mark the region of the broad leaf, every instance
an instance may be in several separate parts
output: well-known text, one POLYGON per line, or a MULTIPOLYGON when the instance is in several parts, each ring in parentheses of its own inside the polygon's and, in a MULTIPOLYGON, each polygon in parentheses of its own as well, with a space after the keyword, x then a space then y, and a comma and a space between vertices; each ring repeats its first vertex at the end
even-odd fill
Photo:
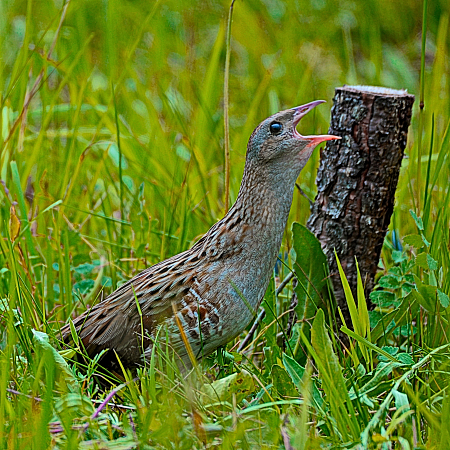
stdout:
MULTIPOLYGON (((285 353, 282 357, 283 364, 286 370, 298 391, 304 397, 305 381, 304 382, 305 369, 299 363, 285 353)), ((323 401, 320 392, 315 383, 312 383, 312 399, 316 406, 316 408, 321 408, 323 401)))
POLYGON ((449 306, 450 302, 450 300, 447 294, 443 292, 439 289, 437 289, 438 298, 441 304, 444 308, 447 308, 449 306))
POLYGON ((238 403, 244 398, 255 390, 253 378, 249 372, 242 370, 240 373, 236 373, 215 381, 210 384, 205 384, 202 389, 201 399, 203 403, 208 403, 210 404, 218 402, 223 402, 227 401, 231 403, 232 401, 233 394, 235 394, 238 403))
POLYGON ((410 234, 412 235, 408 235, 403 238, 403 243, 411 246, 417 249, 421 249, 424 245, 424 243, 421 236, 417 234, 410 234))
POLYGON ((49 339, 47 334, 36 330, 32 330, 33 338, 36 348, 39 348, 44 354, 49 356, 55 367, 61 371, 64 375, 63 379, 67 382, 74 387, 77 386, 77 382, 69 366, 62 356, 58 352, 55 348, 50 345, 48 341, 49 339))
POLYGON ((295 291, 298 301, 295 311, 300 324, 301 330, 307 337, 310 333, 309 326, 307 321, 315 315, 318 307, 328 298, 327 279, 329 273, 327 260, 324 254, 319 241, 307 228, 298 223, 293 223, 292 227, 293 239, 293 245, 296 255, 294 266, 294 270, 298 281, 295 291))
POLYGON ((277 391, 280 396, 294 397, 298 397, 297 391, 286 369, 277 364, 273 364, 271 371, 273 386, 277 391))

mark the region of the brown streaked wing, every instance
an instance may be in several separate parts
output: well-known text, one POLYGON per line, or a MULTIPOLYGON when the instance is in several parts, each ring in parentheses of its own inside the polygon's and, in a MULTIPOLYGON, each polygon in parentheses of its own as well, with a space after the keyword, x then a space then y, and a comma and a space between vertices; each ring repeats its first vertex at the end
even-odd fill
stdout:
MULTIPOLYGON (((90 310, 75 319, 73 323, 89 355, 97 353, 103 349, 113 348, 127 364, 135 364, 141 361, 142 343, 145 349, 150 343, 149 337, 153 334, 157 325, 173 314, 172 303, 180 304, 182 298, 188 292, 193 280, 193 273, 199 262, 188 252, 184 252, 147 269, 121 286, 113 293, 90 310), (137 307, 136 300, 141 307, 142 321, 137 307), (141 337, 144 330, 144 338, 141 337)), ((63 339, 67 342, 71 339, 70 327, 66 325, 62 330, 63 339)))

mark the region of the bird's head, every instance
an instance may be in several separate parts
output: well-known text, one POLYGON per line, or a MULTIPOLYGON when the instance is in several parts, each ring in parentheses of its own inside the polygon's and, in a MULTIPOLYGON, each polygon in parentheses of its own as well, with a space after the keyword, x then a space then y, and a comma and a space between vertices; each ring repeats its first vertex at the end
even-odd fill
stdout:
POLYGON ((319 100, 307 104, 276 113, 262 122, 253 132, 248 143, 247 162, 252 168, 259 167, 269 176, 290 175, 295 180, 311 155, 315 147, 322 142, 335 139, 340 139, 340 137, 331 135, 314 135, 304 136, 299 133, 296 128, 302 117, 319 104, 325 101, 319 100))

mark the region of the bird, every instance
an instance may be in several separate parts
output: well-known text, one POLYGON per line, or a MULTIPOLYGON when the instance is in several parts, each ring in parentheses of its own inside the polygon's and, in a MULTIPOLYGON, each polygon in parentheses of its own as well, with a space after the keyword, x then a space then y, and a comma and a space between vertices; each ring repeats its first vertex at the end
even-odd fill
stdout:
POLYGON ((193 359, 200 360, 242 333, 255 316, 271 279, 292 203, 295 183, 316 146, 322 142, 341 138, 333 135, 302 136, 296 128, 302 117, 324 101, 319 100, 279 112, 262 121, 253 132, 248 142, 244 171, 237 199, 225 216, 211 227, 191 248, 143 270, 108 296, 61 329, 62 338, 65 343, 73 341, 73 329, 90 357, 105 351, 101 362, 104 367, 118 367, 117 357, 122 366, 132 368, 141 365, 152 356, 156 335, 167 336, 179 362, 186 368, 192 367, 193 359))

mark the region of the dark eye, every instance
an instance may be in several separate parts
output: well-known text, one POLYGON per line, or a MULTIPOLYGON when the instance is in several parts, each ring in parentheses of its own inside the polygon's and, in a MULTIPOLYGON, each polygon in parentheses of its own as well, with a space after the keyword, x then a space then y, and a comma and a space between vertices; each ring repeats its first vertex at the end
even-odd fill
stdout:
POLYGON ((272 122, 270 125, 270 131, 273 135, 277 135, 281 133, 283 129, 283 125, 281 123, 277 122, 272 122))

